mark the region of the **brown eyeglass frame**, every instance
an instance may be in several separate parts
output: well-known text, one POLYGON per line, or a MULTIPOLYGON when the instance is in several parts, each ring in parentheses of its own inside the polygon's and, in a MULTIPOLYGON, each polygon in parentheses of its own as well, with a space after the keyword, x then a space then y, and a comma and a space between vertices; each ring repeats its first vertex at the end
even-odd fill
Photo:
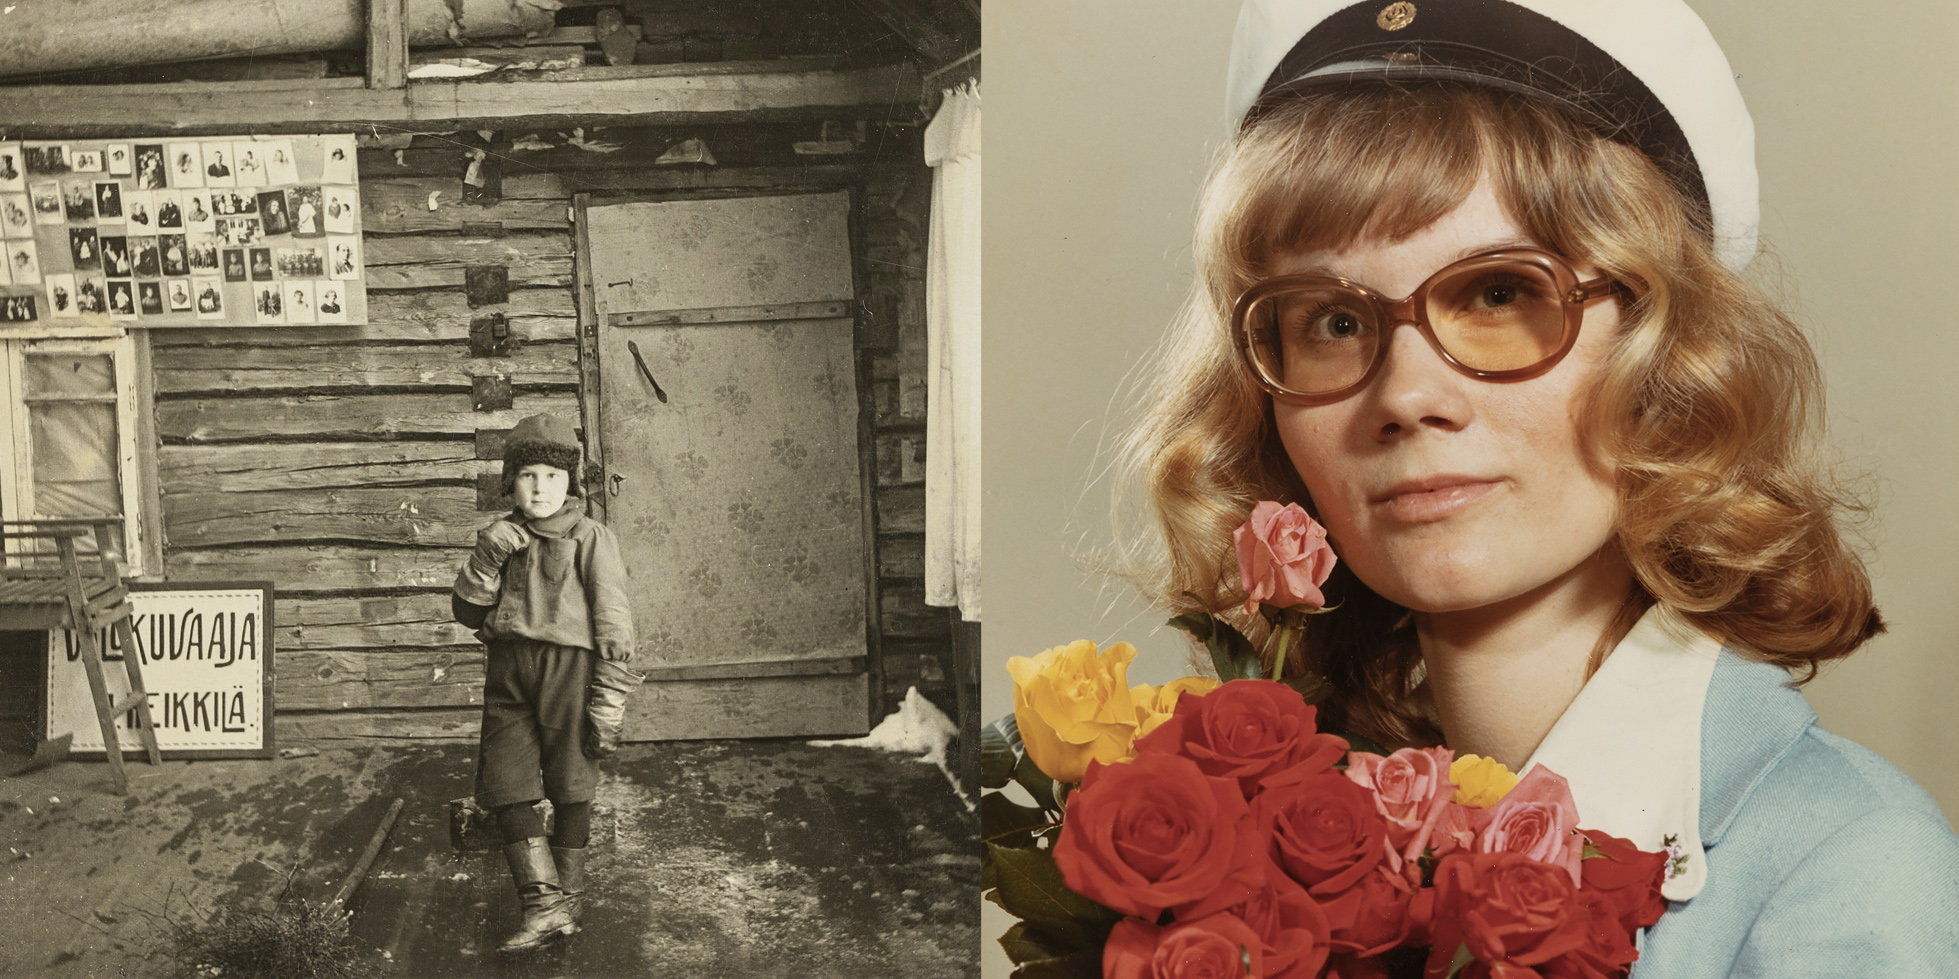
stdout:
POLYGON ((1241 365, 1261 388, 1278 400, 1301 406, 1318 406, 1342 401, 1369 384, 1384 362, 1393 330, 1403 324, 1415 326, 1445 363, 1466 376, 1489 382, 1512 382, 1538 377, 1555 367, 1575 345, 1586 306, 1604 297, 1620 295, 1626 287, 1608 275, 1582 282, 1567 262, 1556 254, 1535 248, 1507 248, 1471 255, 1435 271, 1407 297, 1394 301, 1347 278, 1314 274, 1298 274, 1273 277, 1254 284, 1238 297, 1231 312, 1232 339, 1241 365), (1435 334, 1426 314, 1426 297, 1433 284, 1440 279, 1474 269, 1520 264, 1534 266, 1549 273, 1561 298, 1564 317, 1562 341, 1557 349, 1535 365, 1505 370, 1481 370, 1462 363, 1447 351, 1435 334), (1253 306, 1268 295, 1307 285, 1335 285, 1355 293, 1374 306, 1381 319, 1380 335, 1369 366, 1356 382, 1336 391, 1315 394, 1296 391, 1266 375, 1253 353, 1246 321, 1253 306))

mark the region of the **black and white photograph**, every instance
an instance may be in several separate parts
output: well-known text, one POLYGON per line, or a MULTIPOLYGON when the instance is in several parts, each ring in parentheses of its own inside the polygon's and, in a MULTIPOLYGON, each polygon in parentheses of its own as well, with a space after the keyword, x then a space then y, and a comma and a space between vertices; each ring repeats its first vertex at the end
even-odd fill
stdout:
POLYGON ((214 230, 212 210, 207 202, 209 198, 205 192, 198 190, 187 190, 182 193, 183 221, 185 232, 196 234, 211 234, 214 230))
POLYGON ((188 265, 192 273, 217 273, 220 269, 218 254, 219 250, 219 241, 213 237, 206 235, 192 235, 187 240, 188 265))
POLYGON ((296 237, 319 237, 325 234, 322 193, 318 185, 290 187, 288 194, 291 222, 291 233, 296 237))
POLYGON ((165 151, 169 165, 168 174, 169 186, 176 188, 198 188, 204 186, 204 178, 201 144, 194 142, 179 142, 165 144, 165 151))
POLYGON ((152 193, 146 190, 124 190, 121 195, 125 216, 125 222, 133 233, 152 233, 155 229, 152 193))
POLYGON ((352 234, 355 230, 355 220, 359 207, 358 195, 353 187, 329 185, 323 188, 324 204, 322 211, 324 231, 333 234, 352 234))
POLYGON ((31 237, 34 229, 32 203, 25 193, 0 194, 0 236, 9 237, 31 237))
POLYGON ((138 310, 142 316, 160 316, 166 312, 161 282, 152 280, 137 280, 136 285, 138 310))
POLYGON ((107 291, 108 313, 112 319, 132 319, 137 318, 133 283, 129 280, 107 279, 107 291))
MULTIPOLYGON (((294 148, 290 140, 275 139, 264 141, 258 144, 266 163, 265 185, 288 185, 298 182, 299 177, 294 148)), ((331 170, 330 154, 339 144, 326 147, 323 165, 331 170)), ((327 142, 334 143, 335 137, 328 137, 327 142)))
POLYGON ((132 176, 134 172, 134 156, 132 146, 126 143, 111 143, 103 149, 106 173, 117 176, 132 176))
POLYGON ((105 166, 102 152, 97 149, 89 149, 85 150, 71 147, 67 151, 70 170, 79 173, 99 173, 104 172, 105 166))
MULTIPOLYGON (((356 150, 354 137, 345 135, 334 135, 327 138, 323 149, 321 182, 333 184, 351 184, 355 182, 356 172, 356 150)), ((299 178, 293 174, 285 182, 296 182, 299 178)))
POLYGON ((162 276, 158 237, 151 235, 129 237, 129 246, 135 276, 142 278, 153 278, 162 276))
POLYGON ((328 273, 332 279, 345 280, 358 278, 361 274, 363 267, 360 250, 361 245, 360 238, 353 236, 334 236, 328 240, 329 260, 328 273))
POLYGON ((58 225, 66 222, 61 184, 57 181, 36 181, 30 185, 30 195, 35 213, 37 224, 49 224, 58 225))
POLYGON ((25 323, 38 321, 38 296, 31 295, 8 295, 0 298, 0 323, 25 323))
POLYGON ((26 190, 26 166, 22 159, 20 144, 16 143, 0 142, 0 192, 21 192, 26 190))
POLYGON ((316 313, 321 324, 343 323, 346 321, 345 305, 341 297, 343 286, 336 282, 330 280, 318 282, 316 313))
POLYGON ((68 247, 71 267, 78 271, 96 271, 102 268, 97 229, 92 228, 71 228, 67 230, 68 247))
POLYGON ((168 186, 167 181, 168 164, 165 158, 163 145, 157 144, 145 144, 139 143, 134 145, 135 159, 135 175, 138 189, 149 190, 160 190, 168 186))
POLYGON ((76 305, 76 277, 71 273, 48 274, 46 281, 49 301, 48 309, 50 317, 65 318, 74 317, 79 315, 76 305))
POLYGON ((183 231, 185 225, 182 193, 174 189, 165 189, 151 192, 157 226, 159 230, 183 231))
POLYGON ((187 276, 190 270, 187 238, 181 234, 163 234, 158 236, 161 272, 162 276, 187 276))
POLYGON ((94 182, 83 179, 63 181, 62 188, 65 219, 71 223, 91 223, 96 219, 94 182))
POLYGON ((274 248, 279 277, 288 279, 317 278, 325 276, 325 264, 321 247, 317 246, 304 246, 288 248, 274 248))
POLYGON ((42 268, 38 245, 34 239, 7 240, 4 245, 8 274, 14 285, 34 285, 42 280, 42 268))
POLYGON ((307 280, 290 280, 282 284, 282 290, 285 300, 285 314, 286 322, 292 324, 303 324, 317 322, 317 317, 314 308, 314 283, 307 280))
POLYGON ((250 280, 257 282, 267 281, 275 278, 275 273, 272 263, 270 248, 252 248, 248 250, 250 280))
POLYGON ((202 154, 205 165, 205 186, 211 188, 230 187, 235 185, 236 181, 233 168, 235 162, 230 142, 205 143, 202 154))
POLYGON ((267 160, 264 147, 260 144, 249 142, 238 142, 233 144, 233 152, 237 163, 236 172, 234 176, 236 187, 262 187, 268 184, 267 160))
POLYGON ((228 248, 221 251, 221 257, 224 281, 233 283, 248 281, 244 249, 228 248))
POLYGON ((268 283, 255 287, 254 307, 255 311, 255 323, 262 325, 284 324, 285 320, 284 309, 284 294, 280 285, 276 283, 268 283))
POLYGON ((100 181, 94 183, 95 211, 97 223, 124 223, 124 205, 120 181, 100 181))
POLYGON ((257 243, 261 238, 258 218, 230 217, 232 218, 217 218, 214 223, 217 236, 227 245, 243 246, 257 243))
POLYGON ((171 279, 164 282, 169 309, 174 312, 191 310, 193 301, 190 279, 171 279))
POLYGON ((26 173, 42 175, 68 173, 71 169, 67 160, 65 145, 56 143, 30 143, 23 144, 23 159, 26 173))
POLYGON ((82 274, 78 273, 73 276, 77 285, 75 306, 79 314, 102 314, 106 312, 106 291, 102 278, 97 274, 82 274))
POLYGON ((199 277, 192 280, 192 288, 195 294, 194 303, 198 318, 202 320, 222 319, 225 315, 222 285, 222 280, 210 277, 199 277))
POLYGON ((133 274, 132 259, 128 238, 120 235, 103 235, 98 238, 98 245, 101 251, 102 268, 107 277, 128 277, 133 274))
POLYGON ((287 207, 286 190, 273 190, 256 194, 256 202, 265 235, 286 235, 292 232, 291 217, 287 207))

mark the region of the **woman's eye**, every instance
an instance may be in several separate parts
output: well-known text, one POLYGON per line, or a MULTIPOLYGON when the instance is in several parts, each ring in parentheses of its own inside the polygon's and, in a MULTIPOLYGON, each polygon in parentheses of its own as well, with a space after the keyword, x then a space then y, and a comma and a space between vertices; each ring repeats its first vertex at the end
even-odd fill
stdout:
POLYGON ((1363 327, 1358 318, 1349 313, 1339 312, 1324 315, 1318 320, 1315 332, 1320 336, 1330 339, 1350 339, 1361 334, 1363 327))
POLYGON ((1483 304, 1487 306, 1501 306, 1513 303, 1518 299, 1518 290, 1514 285, 1506 284, 1493 284, 1485 287, 1482 296, 1483 304))

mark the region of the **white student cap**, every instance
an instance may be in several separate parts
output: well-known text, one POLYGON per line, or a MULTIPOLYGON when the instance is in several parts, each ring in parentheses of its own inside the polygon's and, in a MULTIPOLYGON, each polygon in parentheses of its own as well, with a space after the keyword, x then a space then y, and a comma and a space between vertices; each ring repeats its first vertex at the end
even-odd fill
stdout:
POLYGON ((1703 21, 1680 0, 1276 0, 1246 0, 1236 25, 1228 82, 1228 112, 1233 124, 1241 126, 1286 91, 1355 81, 1435 79, 1465 81, 1531 93, 1557 102, 1603 135, 1641 150, 1691 198, 1707 206, 1716 254, 1730 269, 1743 270, 1755 255, 1759 209, 1753 126, 1731 68, 1703 21))

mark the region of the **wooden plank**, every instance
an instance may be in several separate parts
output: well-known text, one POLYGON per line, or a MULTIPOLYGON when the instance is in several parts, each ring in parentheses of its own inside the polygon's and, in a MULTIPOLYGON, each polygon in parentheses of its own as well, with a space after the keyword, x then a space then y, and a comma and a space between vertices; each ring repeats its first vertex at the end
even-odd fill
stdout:
POLYGON ((879 537, 877 544, 877 573, 880 579, 922 579, 924 575, 924 550, 922 537, 888 535, 879 537))
POLYGON ((850 304, 845 301, 814 302, 672 310, 654 310, 611 313, 608 319, 610 325, 615 327, 667 325, 709 325, 723 323, 751 323, 838 318, 850 315, 850 304))
POLYGON ((425 710, 304 712, 279 710, 274 720, 274 735, 280 744, 319 742, 404 743, 435 741, 472 742, 478 741, 482 713, 480 708, 442 708, 425 710))
POLYGON ((400 289, 462 286, 466 268, 473 265, 503 265, 509 267, 512 288, 569 287, 573 276, 573 257, 568 234, 529 232, 497 237, 406 236, 366 239, 366 281, 369 289, 400 289))
POLYGON ((867 668, 867 656, 841 656, 835 657, 773 661, 751 661, 669 666, 635 664, 646 676, 647 682, 666 682, 695 680, 806 676, 830 676, 863 673, 867 668))
POLYGON ((344 650, 289 652, 281 649, 275 680, 275 702, 280 710, 354 710, 401 708, 457 707, 481 704, 485 654, 480 644, 471 649, 458 648, 452 651, 408 650, 344 650))
POLYGON ((868 675, 859 674, 843 676, 785 677, 739 680, 713 680, 648 683, 639 690, 627 715, 626 741, 669 740, 704 737, 721 738, 858 735, 869 731, 869 718, 864 708, 868 698, 868 675))
POLYGON ((364 180, 361 186, 362 228, 367 235, 443 231, 457 232, 492 224, 507 230, 565 229, 569 227, 568 197, 519 197, 508 192, 515 183, 527 194, 537 194, 553 184, 562 191, 562 181, 554 177, 549 182, 532 177, 505 179, 502 200, 491 206, 463 202, 464 187, 459 173, 453 177, 394 177, 364 180))
POLYGON ((940 638, 948 635, 949 609, 926 605, 923 581, 880 581, 879 596, 880 631, 886 637, 940 638))
POLYGON ((923 486, 893 486, 876 488, 875 495, 877 510, 877 526, 879 534, 906 533, 923 534, 925 526, 925 499, 923 486))
POLYGON ((699 167, 622 170, 572 171, 564 175, 565 184, 571 191, 737 191, 746 190, 782 192, 835 189, 848 186, 858 179, 861 170, 854 165, 812 164, 799 166, 732 168, 725 167, 703 168, 699 167))
MULTIPOLYGON (((308 438, 323 440, 386 440, 402 436, 471 435, 479 428, 509 429, 529 415, 548 411, 570 420, 578 417, 576 395, 566 392, 535 393, 519 392, 511 409, 495 412, 474 412, 466 392, 429 394, 315 395, 272 397, 158 399, 155 408, 159 434, 164 440, 197 443, 254 441, 308 438)), ((922 530, 922 495, 919 522, 922 530)))
POLYGON ((470 387, 473 378, 489 375, 506 375, 514 386, 577 385, 577 347, 572 343, 524 344, 502 357, 472 357, 466 343, 398 345, 304 345, 269 348, 216 348, 169 347, 155 351, 157 388, 160 393, 290 391, 311 388, 355 388, 470 387))
POLYGON ((281 593, 386 588, 451 588, 459 568, 469 555, 468 548, 385 547, 336 545, 296 545, 292 546, 240 547, 210 550, 174 550, 167 557, 166 568, 169 579, 182 581, 273 580, 281 593))
POLYGON ((479 473, 498 471, 499 461, 476 459, 473 440, 445 441, 367 442, 311 444, 300 450, 286 444, 165 445, 157 453, 162 489, 171 494, 280 490, 397 487, 445 483, 471 486, 479 473))
POLYGON ((275 649, 283 653, 289 650, 354 650, 368 648, 469 646, 480 650, 481 644, 469 629, 452 620, 450 596, 446 593, 418 593, 378 597, 321 596, 297 598, 275 597, 275 649))
POLYGON ((967 47, 977 45, 977 38, 969 45, 942 28, 931 14, 940 4, 922 4, 906 0, 854 0, 855 5, 870 13, 886 25, 929 63, 943 65, 962 57, 967 47))
POLYGON ((584 47, 576 45, 541 45, 502 47, 476 47, 456 49, 426 49, 414 53, 410 60, 407 77, 417 79, 478 77, 498 71, 554 71, 583 67, 586 63, 584 47))
POLYGON ((363 326, 259 327, 190 328, 146 331, 157 349, 169 346, 246 345, 291 346, 329 342, 340 345, 369 342, 466 341, 472 317, 499 312, 504 314, 513 339, 522 342, 572 341, 576 339, 576 310, 570 290, 545 288, 512 291, 506 304, 471 309, 460 289, 405 292, 368 292, 369 323, 363 326))
POLYGON ((334 541, 457 547, 473 545, 476 528, 487 521, 477 509, 474 487, 429 487, 172 494, 164 498, 165 534, 173 547, 207 547, 238 544, 267 545, 285 542, 334 541))
POLYGON ((409 81, 404 89, 367 89, 361 79, 287 80, 206 84, 22 86, 10 89, 12 135, 34 138, 342 131, 368 125, 442 130, 582 125, 673 125, 699 122, 786 119, 877 119, 915 111, 921 86, 916 67, 906 64, 850 69, 803 68, 787 60, 769 62, 575 68, 530 79, 435 80, 409 81))
POLYGON ((406 0, 367 0, 367 58, 366 75, 368 88, 382 90, 405 88, 408 78, 409 48, 407 33, 406 0))

